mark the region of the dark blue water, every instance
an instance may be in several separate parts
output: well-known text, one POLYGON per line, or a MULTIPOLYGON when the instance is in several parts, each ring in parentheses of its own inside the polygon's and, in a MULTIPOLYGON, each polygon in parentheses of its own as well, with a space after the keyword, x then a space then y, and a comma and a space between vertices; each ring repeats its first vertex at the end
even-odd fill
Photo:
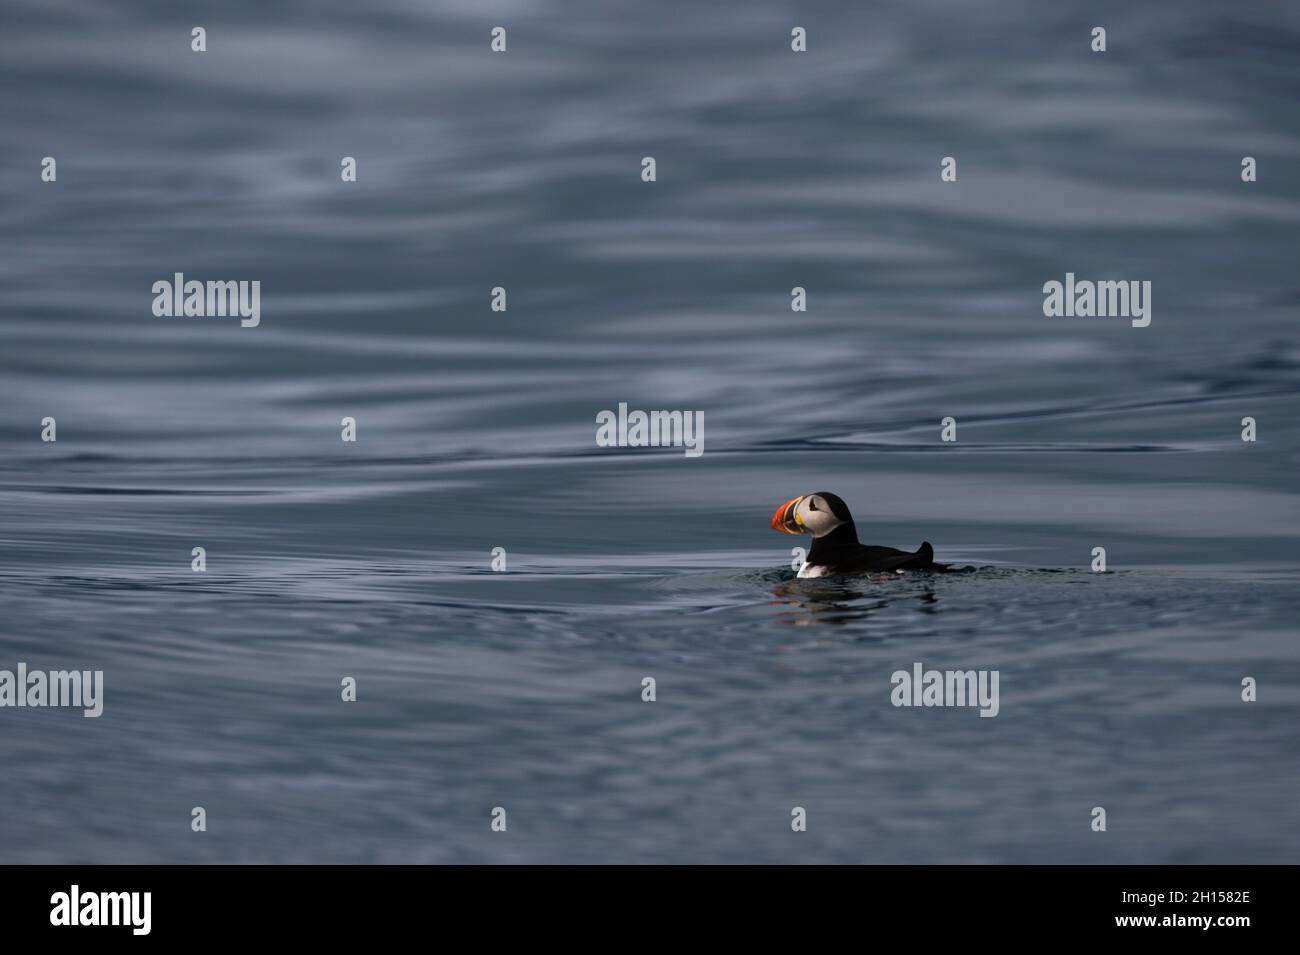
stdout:
POLYGON ((205 8, 6 0, 0 38, 0 667, 103 669, 105 712, 0 708, 0 861, 1297 862, 1300 741, 1297 244, 1300 209, 1300 8, 1274 3, 967 4, 238 2, 205 8), (781 501, 824 488, 847 500, 865 541, 913 549, 924 539, 973 574, 793 582, 790 546, 767 525, 781 501), (890 706, 890 673, 916 663, 1001 672, 1000 714, 890 706), (174 274, 262 282, 262 323, 154 317, 150 285, 174 274), (594 415, 618 405, 703 411, 706 453, 597 448, 594 415), (1044 318, 1041 287, 1065 276, 1152 281, 1153 322, 1044 318), (1094 25, 1108 28, 1108 53, 1088 50, 1094 25), (958 182, 939 182, 941 157, 958 159, 958 182), (358 182, 340 182, 340 157, 358 159, 358 182), (495 25, 508 27, 506 54, 487 48, 495 25), (808 29, 808 53, 789 51, 794 25, 808 29), (940 442, 941 417, 957 418, 958 442, 940 442), (658 182, 640 182, 641 157, 656 157, 658 182), (1240 181, 1241 157, 1258 159, 1258 182, 1240 181), (808 312, 790 311, 791 287, 808 289, 808 312), (357 418, 359 441, 340 441, 341 417, 357 418), (508 288, 508 312, 488 308, 492 287, 508 288), (43 156, 58 159, 57 183, 39 180, 43 156), (190 571, 192 547, 207 548, 207 573, 190 571), (57 443, 39 440, 44 416, 57 418, 57 443), (1241 702, 1243 677, 1258 680, 1258 703, 1241 702), (202 25, 209 51, 190 51, 190 28, 202 25), (1107 808, 1107 832, 1090 831, 1092 807, 1107 808), (1258 442, 1240 440, 1242 417, 1257 419, 1258 442), (808 832, 791 832, 793 806, 807 809, 808 832), (343 677, 357 679, 358 702, 340 701, 343 677), (207 809, 208 831, 190 831, 194 806, 207 809), (1101 545, 1111 573, 1089 571, 1101 545))

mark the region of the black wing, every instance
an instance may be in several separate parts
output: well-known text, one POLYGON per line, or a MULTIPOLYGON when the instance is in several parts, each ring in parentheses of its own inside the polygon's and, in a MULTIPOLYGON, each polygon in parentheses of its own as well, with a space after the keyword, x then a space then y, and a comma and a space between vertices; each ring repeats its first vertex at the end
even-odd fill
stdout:
POLYGON ((916 552, 908 552, 889 547, 860 545, 846 551, 835 564, 836 572, 866 572, 875 573, 899 570, 927 570, 940 572, 948 570, 948 565, 935 563, 933 547, 929 542, 923 542, 916 552))

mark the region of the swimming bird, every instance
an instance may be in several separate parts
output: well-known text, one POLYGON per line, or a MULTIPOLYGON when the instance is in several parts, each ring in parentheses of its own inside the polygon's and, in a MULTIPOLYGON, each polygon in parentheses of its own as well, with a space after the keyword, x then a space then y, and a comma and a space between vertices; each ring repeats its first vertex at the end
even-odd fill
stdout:
POLYGON ((813 541, 805 562, 797 575, 802 578, 836 575, 890 572, 905 570, 948 571, 948 565, 934 562, 933 548, 929 542, 923 542, 916 552, 908 552, 889 547, 864 545, 859 543, 853 519, 844 501, 835 494, 822 491, 794 498, 776 509, 771 522, 772 529, 789 534, 811 533, 813 541))

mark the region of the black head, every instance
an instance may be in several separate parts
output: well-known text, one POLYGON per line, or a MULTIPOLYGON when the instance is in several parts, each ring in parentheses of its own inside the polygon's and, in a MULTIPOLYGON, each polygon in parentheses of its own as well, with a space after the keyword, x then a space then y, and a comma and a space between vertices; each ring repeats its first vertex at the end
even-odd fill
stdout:
POLYGON ((771 525, 774 530, 790 534, 810 533, 816 538, 825 538, 835 534, 836 540, 856 541, 856 532, 847 506, 841 498, 828 492, 816 492, 793 499, 778 507, 772 518, 771 525))
POLYGON ((831 492, 822 491, 814 493, 813 497, 821 499, 830 509, 833 515, 840 521, 844 523, 852 523, 853 518, 845 502, 837 495, 831 492))

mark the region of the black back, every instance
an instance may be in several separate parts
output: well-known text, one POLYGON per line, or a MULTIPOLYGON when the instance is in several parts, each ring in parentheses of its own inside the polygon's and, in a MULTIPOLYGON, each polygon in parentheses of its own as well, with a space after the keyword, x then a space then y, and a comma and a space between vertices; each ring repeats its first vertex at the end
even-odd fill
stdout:
POLYGON ((816 496, 825 500, 834 515, 844 523, 828 534, 813 540, 807 560, 810 565, 833 567, 838 573, 867 572, 884 572, 899 569, 916 569, 947 570, 949 566, 935 563, 933 559, 933 548, 927 541, 915 552, 908 552, 888 547, 863 545, 859 542, 854 522, 845 502, 836 495, 828 492, 816 492, 816 496))

